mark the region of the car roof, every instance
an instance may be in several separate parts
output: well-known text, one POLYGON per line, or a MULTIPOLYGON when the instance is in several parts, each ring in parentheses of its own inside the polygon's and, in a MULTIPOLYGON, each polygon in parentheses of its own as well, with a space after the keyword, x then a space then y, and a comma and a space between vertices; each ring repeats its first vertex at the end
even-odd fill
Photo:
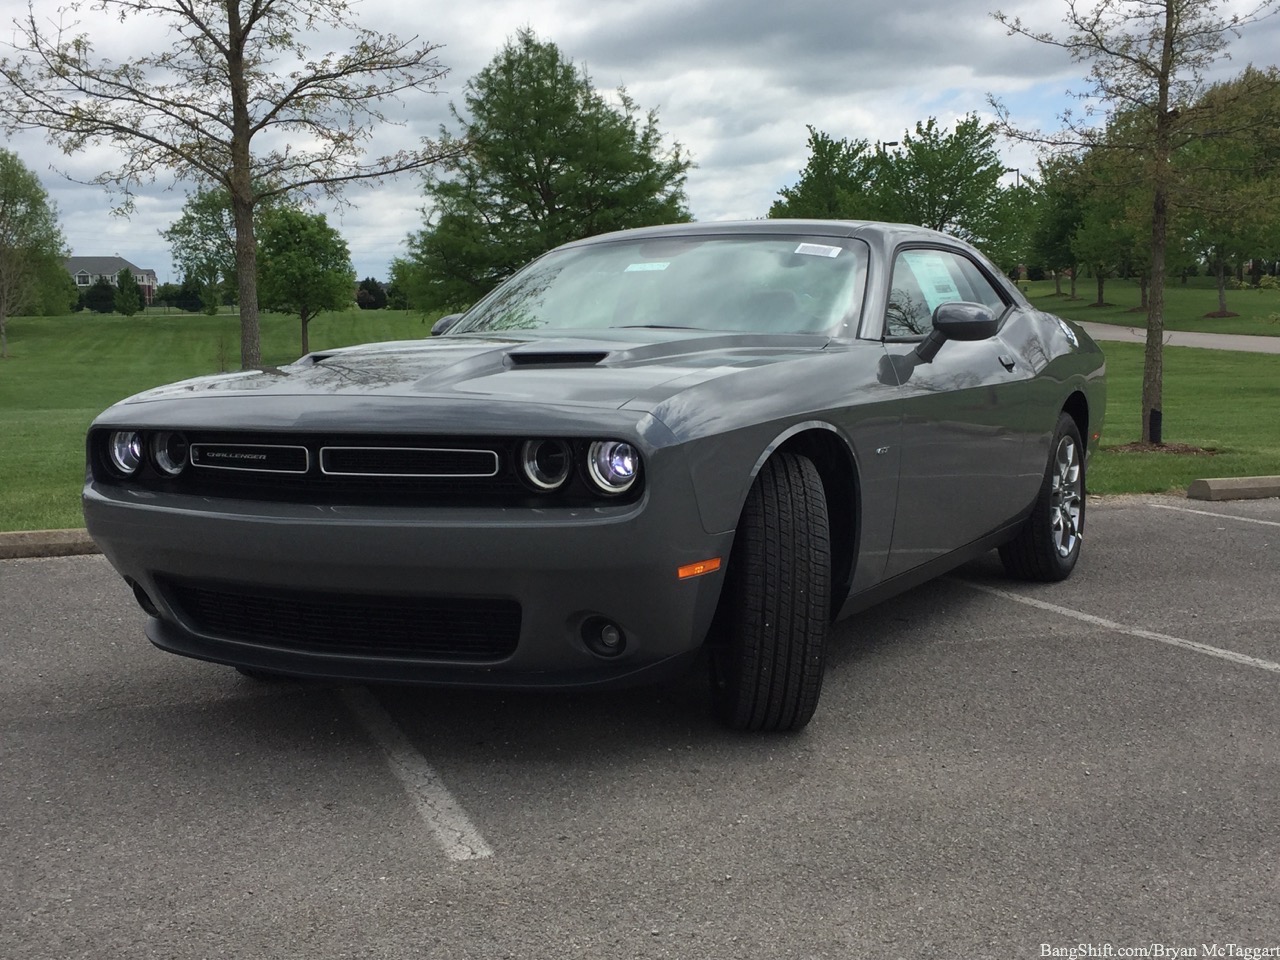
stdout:
POLYGON ((945 233, 914 225, 873 221, 845 220, 771 219, 738 221, 708 221, 645 227, 602 234, 563 245, 571 247, 622 240, 682 236, 749 235, 802 235, 865 239, 875 246, 893 246, 905 242, 944 242, 967 248, 967 243, 945 233))

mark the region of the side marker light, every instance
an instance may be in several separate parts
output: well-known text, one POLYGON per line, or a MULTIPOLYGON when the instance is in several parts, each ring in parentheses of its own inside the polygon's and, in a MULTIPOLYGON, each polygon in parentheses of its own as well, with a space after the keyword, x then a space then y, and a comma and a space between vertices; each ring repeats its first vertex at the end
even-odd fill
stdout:
POLYGON ((687 579, 699 576, 719 570, 721 566, 721 558, 717 557, 681 566, 677 570, 678 579, 687 579))

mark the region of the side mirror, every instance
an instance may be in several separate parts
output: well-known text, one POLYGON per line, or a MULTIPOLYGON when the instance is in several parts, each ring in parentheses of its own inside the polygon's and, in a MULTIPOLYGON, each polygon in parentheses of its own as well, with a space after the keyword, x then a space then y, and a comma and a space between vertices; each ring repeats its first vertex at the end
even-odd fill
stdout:
POLYGON ((988 339, 997 333, 999 324, 996 317, 989 308, 981 304, 970 302, 950 302, 939 305, 932 314, 933 329, 928 338, 917 348, 916 353, 922 363, 928 363, 932 361, 946 340, 975 341, 988 339))
POLYGON ((431 330, 431 336, 438 336, 448 332, 449 329, 456 324, 463 314, 459 313, 444 316, 436 320, 431 330))

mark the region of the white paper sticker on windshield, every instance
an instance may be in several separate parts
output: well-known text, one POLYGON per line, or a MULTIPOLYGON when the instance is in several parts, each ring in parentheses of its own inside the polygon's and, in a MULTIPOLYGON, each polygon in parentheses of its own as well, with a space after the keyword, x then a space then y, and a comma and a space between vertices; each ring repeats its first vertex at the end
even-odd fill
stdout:
POLYGON ((659 271, 665 270, 669 266, 669 262, 642 262, 640 263, 633 263, 627 266, 625 272, 636 272, 659 271))
POLYGON ((834 258, 840 255, 842 248, 838 246, 825 245, 812 243, 800 243, 794 252, 796 254, 815 256, 830 258, 834 258))

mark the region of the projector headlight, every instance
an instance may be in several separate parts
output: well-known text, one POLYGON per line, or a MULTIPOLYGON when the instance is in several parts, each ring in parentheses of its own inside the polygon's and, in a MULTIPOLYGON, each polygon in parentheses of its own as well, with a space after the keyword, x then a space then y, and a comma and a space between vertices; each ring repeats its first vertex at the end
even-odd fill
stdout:
POLYGON ((640 465, 638 451, 630 444, 623 441, 596 441, 589 444, 587 460, 587 473, 594 485, 603 492, 609 494, 622 494, 633 485, 638 475, 640 465))
POLYGON ((143 456, 143 444, 141 435, 135 431, 114 431, 108 437, 108 455, 111 466, 121 476, 128 477, 136 473, 142 464, 143 456))
POLYGON ((177 477, 185 468, 188 457, 188 443, 181 433, 165 431, 154 435, 150 443, 152 461, 159 472, 168 477, 177 477))

